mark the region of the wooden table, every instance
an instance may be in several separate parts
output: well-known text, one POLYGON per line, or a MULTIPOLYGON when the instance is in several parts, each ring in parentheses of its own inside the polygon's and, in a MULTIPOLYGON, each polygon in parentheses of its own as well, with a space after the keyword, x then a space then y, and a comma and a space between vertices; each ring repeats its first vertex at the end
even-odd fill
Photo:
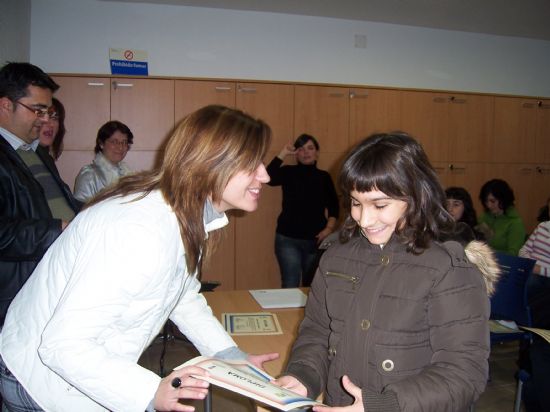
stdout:
POLYGON ((258 354, 274 352, 278 352, 280 356, 279 360, 272 361, 265 364, 266 371, 273 376, 279 375, 282 371, 287 362, 290 349, 297 335, 297 330, 304 315, 304 308, 272 309, 262 309, 260 305, 255 301, 247 290, 242 291, 223 291, 205 292, 204 295, 217 318, 221 321, 221 313, 235 313, 268 312, 276 314, 283 332, 283 335, 247 336, 232 336, 239 348, 248 353, 258 354))
MULTIPOLYGON (((252 336, 232 336, 239 348, 248 353, 258 354, 276 352, 280 353, 280 358, 274 361, 268 362, 264 365, 267 372, 271 375, 276 377, 282 372, 287 361, 291 347, 297 335, 297 331, 304 314, 304 308, 272 309, 262 309, 260 305, 255 301, 247 290, 239 291, 221 291, 207 292, 203 293, 215 315, 221 321, 221 313, 237 313, 268 312, 276 314, 284 334, 278 335, 252 336)), ((266 411, 268 410, 258 406, 258 411, 266 411)), ((307 295, 307 290, 303 290, 307 295)))

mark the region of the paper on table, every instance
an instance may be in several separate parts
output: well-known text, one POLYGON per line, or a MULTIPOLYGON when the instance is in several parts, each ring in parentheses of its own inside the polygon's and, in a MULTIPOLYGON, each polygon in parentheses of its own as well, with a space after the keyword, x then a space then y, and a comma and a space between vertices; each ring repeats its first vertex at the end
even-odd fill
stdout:
POLYGON ((283 333, 276 314, 267 312, 261 312, 257 313, 222 313, 222 322, 226 331, 232 335, 279 335, 283 333))
POLYGON ((288 288, 286 289, 270 289, 250 290, 249 292, 260 305, 263 309, 280 308, 293 308, 306 306, 307 297, 299 288, 288 288))
POLYGON ((489 320, 489 322, 490 332, 495 333, 509 333, 520 332, 516 323, 512 321, 493 320, 489 320))
POLYGON ((543 329, 537 328, 526 327, 520 326, 521 329, 524 329, 532 332, 538 335, 550 343, 550 330, 543 329))
POLYGON ((190 360, 179 366, 175 370, 192 365, 200 367, 208 371, 209 376, 194 376, 195 378, 207 381, 213 384, 248 397, 283 411, 288 411, 298 408, 302 408, 307 406, 322 405, 321 403, 270 383, 273 378, 269 375, 248 362, 244 361, 224 361, 217 359, 200 356, 190 360))

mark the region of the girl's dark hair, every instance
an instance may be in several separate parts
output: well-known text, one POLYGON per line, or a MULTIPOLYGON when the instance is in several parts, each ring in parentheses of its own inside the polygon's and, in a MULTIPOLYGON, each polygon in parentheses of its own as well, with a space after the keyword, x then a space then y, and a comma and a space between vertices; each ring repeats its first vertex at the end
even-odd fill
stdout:
POLYGON ((296 140, 294 144, 295 149, 297 149, 305 145, 308 141, 312 141, 317 151, 321 148, 318 142, 313 136, 306 134, 301 134, 296 140))
POLYGON ((508 208, 514 205, 515 198, 513 191, 506 181, 499 179, 492 179, 485 183, 482 187, 480 191, 479 198, 486 212, 490 212, 486 205, 487 197, 491 194, 498 200, 500 208, 506 213, 508 208))
POLYGON ((133 134, 127 125, 121 122, 116 120, 112 120, 107 122, 99 128, 97 136, 94 151, 96 154, 102 151, 101 145, 117 131, 121 133, 126 135, 128 140, 128 144, 131 146, 133 142, 133 134))
POLYGON ((450 187, 445 190, 446 198, 449 199, 461 200, 464 206, 464 211, 462 216, 459 222, 464 222, 473 229, 477 224, 477 218, 476 214, 470 194, 462 187, 450 187))
POLYGON ((63 105, 59 100, 54 97, 52 100, 52 104, 58 116, 58 131, 53 141, 51 146, 50 151, 54 159, 57 160, 60 156, 63 150, 63 141, 66 131, 64 123, 65 117, 65 109, 63 105))
POLYGON ((454 222, 445 207, 445 193, 440 185, 436 174, 420 144, 407 134, 400 132, 393 132, 388 134, 374 134, 363 141, 350 152, 343 165, 339 181, 344 197, 344 205, 349 213, 340 235, 343 243, 359 233, 360 228, 350 215, 352 191, 365 192, 377 190, 392 198, 407 202, 407 207, 403 216, 397 223, 395 233, 407 245, 410 252, 419 254, 429 246, 432 240, 443 238, 446 233, 452 232, 454 222))
POLYGON ((550 220, 549 206, 548 205, 550 202, 550 198, 549 198, 544 206, 540 208, 539 213, 537 217, 537 221, 540 222, 544 222, 550 220))

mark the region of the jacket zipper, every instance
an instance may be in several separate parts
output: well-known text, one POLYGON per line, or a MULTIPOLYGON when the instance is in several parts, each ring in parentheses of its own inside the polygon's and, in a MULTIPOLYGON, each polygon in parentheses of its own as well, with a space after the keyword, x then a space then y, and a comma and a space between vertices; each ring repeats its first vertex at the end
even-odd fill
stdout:
POLYGON ((336 272, 328 271, 327 270, 326 275, 326 276, 330 276, 339 278, 345 280, 350 281, 352 284, 352 288, 354 291, 356 286, 359 281, 359 277, 351 275, 336 272))

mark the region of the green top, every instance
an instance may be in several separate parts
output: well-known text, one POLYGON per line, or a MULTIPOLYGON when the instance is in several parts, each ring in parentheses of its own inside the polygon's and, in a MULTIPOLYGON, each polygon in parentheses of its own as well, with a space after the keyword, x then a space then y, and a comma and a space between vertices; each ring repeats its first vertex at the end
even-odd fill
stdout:
POLYGON ((481 225, 485 224, 489 227, 492 234, 487 236, 488 244, 497 251, 501 251, 513 255, 518 255, 519 250, 525 242, 526 238, 526 231, 522 220, 515 208, 511 206, 501 215, 494 215, 488 212, 483 213, 478 220, 481 225))

